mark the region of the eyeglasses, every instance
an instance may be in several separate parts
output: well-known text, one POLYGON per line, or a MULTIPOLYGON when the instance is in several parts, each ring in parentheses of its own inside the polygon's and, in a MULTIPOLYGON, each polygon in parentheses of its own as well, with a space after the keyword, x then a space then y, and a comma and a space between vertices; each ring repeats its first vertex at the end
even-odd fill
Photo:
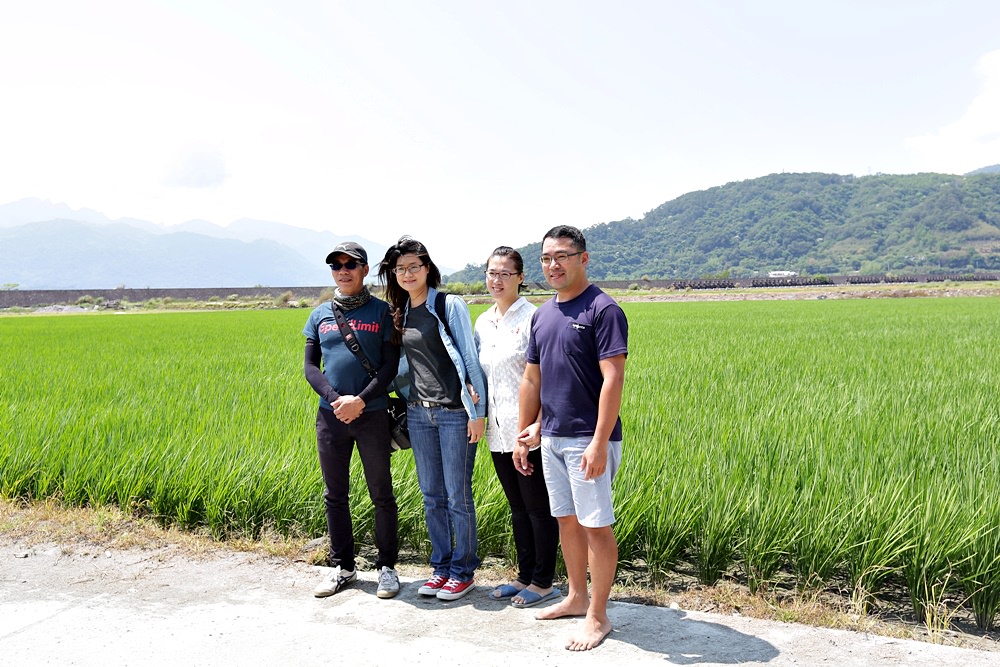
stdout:
POLYGON ((582 254, 583 250, 578 252, 568 253, 557 253, 551 256, 547 255, 543 255, 539 258, 542 265, 547 266, 554 262, 561 264, 567 261, 568 258, 582 254))
POLYGON ((407 273, 414 275, 418 273, 426 264, 413 264, 408 266, 404 267, 397 266, 392 269, 393 273, 398 276, 401 276, 407 273))
POLYGON ((334 261, 329 263, 329 267, 334 271, 338 271, 344 268, 348 269, 353 271, 364 263, 351 259, 346 262, 342 263, 338 261, 334 261))
POLYGON ((488 280, 494 280, 499 279, 505 282, 510 280, 514 275, 519 275, 519 273, 514 273, 506 271, 500 272, 488 271, 484 271, 485 275, 488 280))

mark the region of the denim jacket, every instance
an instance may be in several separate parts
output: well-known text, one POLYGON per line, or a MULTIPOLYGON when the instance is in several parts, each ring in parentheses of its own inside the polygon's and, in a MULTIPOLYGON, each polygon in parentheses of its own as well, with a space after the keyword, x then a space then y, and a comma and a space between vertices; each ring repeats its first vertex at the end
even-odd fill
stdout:
MULTIPOLYGON (((463 406, 471 419, 484 418, 486 414, 488 399, 486 384, 479 360, 479 349, 473 333, 469 310, 462 297, 446 294, 445 309, 452 337, 449 337, 433 306, 437 293, 436 289, 428 287, 427 299, 422 306, 438 320, 438 327, 442 340, 460 380, 463 406), (468 388, 470 383, 480 397, 478 403, 474 403, 468 388)), ((401 355, 396 383, 396 392, 402 396, 408 396, 408 363, 405 355, 401 355)), ((406 318, 410 307, 408 302, 403 317, 403 326, 406 327, 406 318)))

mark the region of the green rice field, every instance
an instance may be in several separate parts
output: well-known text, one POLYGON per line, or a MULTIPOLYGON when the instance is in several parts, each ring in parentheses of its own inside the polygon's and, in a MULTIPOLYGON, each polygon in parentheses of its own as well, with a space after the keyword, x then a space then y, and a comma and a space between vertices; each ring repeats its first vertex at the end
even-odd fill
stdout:
MULTIPOLYGON (((960 605, 972 611, 982 629, 997 623, 1000 599, 1000 305, 994 297, 797 301, 626 303, 631 343, 623 408, 625 462, 615 483, 616 531, 623 565, 644 566, 657 578, 682 565, 707 584, 734 576, 758 591, 789 580, 805 591, 833 588, 848 593, 859 613, 873 606, 886 586, 906 587, 916 617, 932 626, 960 605)), ((303 328, 307 310, 0 317, 0 495, 10 498, 57 497, 72 505, 114 504, 165 523, 208 528, 219 536, 259 534, 263 530, 318 536, 325 531, 313 426, 317 400, 302 375, 303 328)), ((482 554, 513 556, 506 505, 483 442, 474 479, 482 554)), ((420 495, 410 453, 392 455, 404 545, 427 552, 420 495)), ((371 532, 372 513, 355 456, 353 503, 358 533, 371 532)))

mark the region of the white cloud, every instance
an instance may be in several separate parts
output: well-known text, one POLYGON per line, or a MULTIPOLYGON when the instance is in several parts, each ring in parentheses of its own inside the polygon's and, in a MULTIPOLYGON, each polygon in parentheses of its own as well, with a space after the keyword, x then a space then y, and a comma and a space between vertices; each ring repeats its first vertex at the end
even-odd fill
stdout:
POLYGON ((941 128, 935 133, 909 139, 906 144, 918 154, 920 163, 926 170, 962 173, 1000 163, 1000 49, 986 54, 979 60, 977 68, 981 81, 979 92, 972 100, 964 113, 958 120, 941 128))

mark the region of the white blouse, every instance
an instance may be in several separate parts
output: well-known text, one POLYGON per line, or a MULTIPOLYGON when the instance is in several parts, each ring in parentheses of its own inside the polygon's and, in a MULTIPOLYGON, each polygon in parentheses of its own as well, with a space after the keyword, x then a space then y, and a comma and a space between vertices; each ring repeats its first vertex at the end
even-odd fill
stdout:
POLYGON ((479 349, 479 358, 487 383, 488 404, 486 438, 492 452, 513 452, 518 432, 519 389, 525 366, 531 318, 537 307, 520 296, 501 317, 495 304, 477 318, 474 329, 479 349))

